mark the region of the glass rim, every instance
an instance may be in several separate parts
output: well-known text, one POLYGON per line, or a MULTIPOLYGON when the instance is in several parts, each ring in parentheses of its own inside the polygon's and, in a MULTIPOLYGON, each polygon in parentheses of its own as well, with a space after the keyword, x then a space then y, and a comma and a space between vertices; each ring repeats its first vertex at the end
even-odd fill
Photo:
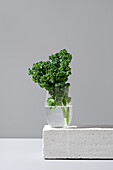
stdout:
POLYGON ((45 107, 57 107, 55 108, 60 107, 73 107, 73 105, 60 106, 51 106, 45 105, 45 107))

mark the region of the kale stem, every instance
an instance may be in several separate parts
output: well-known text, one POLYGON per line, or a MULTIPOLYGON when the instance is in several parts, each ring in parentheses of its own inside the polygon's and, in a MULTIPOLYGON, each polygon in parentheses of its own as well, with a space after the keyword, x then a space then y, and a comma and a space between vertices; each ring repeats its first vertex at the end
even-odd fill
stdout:
POLYGON ((63 113, 63 117, 66 118, 66 112, 64 107, 61 107, 63 113))
POLYGON ((66 111, 64 107, 61 107, 62 110, 65 123, 65 126, 68 126, 69 122, 70 109, 70 107, 66 107, 66 111))
POLYGON ((69 120, 70 112, 70 107, 68 107, 66 108, 67 114, 67 126, 69 124, 69 120))

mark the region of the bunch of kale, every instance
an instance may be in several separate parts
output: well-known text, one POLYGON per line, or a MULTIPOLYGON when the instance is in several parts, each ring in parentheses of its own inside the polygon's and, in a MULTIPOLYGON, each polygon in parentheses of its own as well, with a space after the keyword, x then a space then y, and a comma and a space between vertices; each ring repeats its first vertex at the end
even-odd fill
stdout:
POLYGON ((64 105, 65 107, 69 102, 70 104, 71 99, 68 95, 68 91, 70 84, 71 83, 67 83, 68 79, 68 77, 71 73, 71 68, 69 67, 69 63, 70 63, 72 59, 72 55, 69 53, 68 53, 66 49, 64 49, 60 51, 60 52, 53 55, 49 56, 49 60, 51 61, 41 61, 37 63, 33 64, 32 69, 29 68, 28 70, 28 74, 31 75, 32 75, 32 79, 34 82, 39 84, 41 88, 45 88, 49 93, 51 97, 47 98, 48 106, 60 106, 64 105))

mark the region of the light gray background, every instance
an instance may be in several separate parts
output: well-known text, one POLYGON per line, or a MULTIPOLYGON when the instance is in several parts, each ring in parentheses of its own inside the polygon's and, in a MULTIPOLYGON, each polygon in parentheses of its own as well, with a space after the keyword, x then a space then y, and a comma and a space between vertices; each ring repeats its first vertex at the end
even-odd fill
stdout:
POLYGON ((32 82, 31 77, 27 75, 27 69, 32 66, 32 64, 41 60, 47 60, 50 54, 57 52, 61 49, 66 48, 73 56, 72 65, 71 63, 73 75, 70 77, 71 87, 71 92, 74 106, 73 110, 74 114, 72 123, 79 125, 104 124, 109 125, 113 124, 113 0, 34 0, 0 0, 0 137, 41 137, 42 129, 46 122, 44 111, 44 100, 45 102, 46 91, 33 82, 32 82))

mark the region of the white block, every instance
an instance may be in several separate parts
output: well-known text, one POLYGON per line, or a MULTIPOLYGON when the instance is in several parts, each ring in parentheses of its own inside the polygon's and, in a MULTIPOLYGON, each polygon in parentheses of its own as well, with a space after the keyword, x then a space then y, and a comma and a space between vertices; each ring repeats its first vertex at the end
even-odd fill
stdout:
POLYGON ((113 159, 113 128, 80 128, 76 127, 64 128, 52 128, 48 125, 46 125, 43 130, 43 155, 45 159, 113 159))

